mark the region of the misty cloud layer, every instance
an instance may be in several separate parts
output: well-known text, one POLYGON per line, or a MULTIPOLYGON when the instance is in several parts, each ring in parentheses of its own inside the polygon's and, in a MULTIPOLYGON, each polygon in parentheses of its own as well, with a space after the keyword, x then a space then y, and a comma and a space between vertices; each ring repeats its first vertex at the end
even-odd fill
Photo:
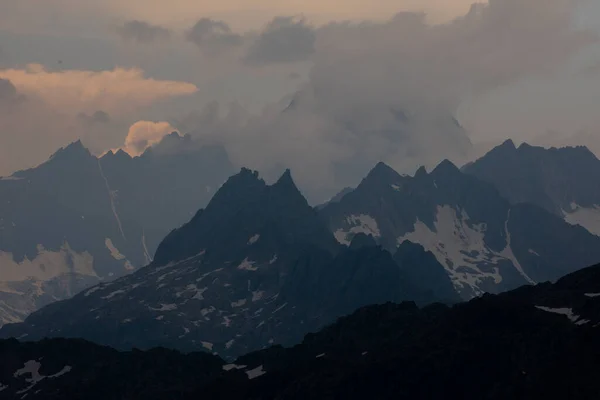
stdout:
POLYGON ((200 50, 210 53, 208 54, 220 53, 239 46, 243 43, 243 36, 233 32, 227 23, 207 18, 201 18, 186 34, 186 39, 195 44, 200 50))
POLYGON ((166 40, 170 39, 171 35, 171 30, 155 25, 143 21, 133 20, 125 22, 122 26, 117 28, 117 32, 125 41, 132 41, 143 44, 153 43, 157 41, 166 40))
MULTIPOLYGON (((598 60, 591 59, 575 76, 568 71, 586 49, 598 45, 597 31, 577 29, 575 23, 585 0, 490 0, 489 4, 477 4, 449 22, 435 25, 425 12, 402 12, 381 21, 334 21, 323 23, 295 14, 265 15, 262 27, 250 28, 232 24, 223 16, 203 13, 177 27, 138 15, 127 18, 120 28, 121 37, 141 46, 129 46, 113 57, 129 66, 107 71, 79 70, 54 70, 41 66, 0 70, 0 77, 11 80, 18 92, 35 100, 54 115, 52 124, 46 123, 46 132, 56 143, 63 137, 83 133, 96 152, 122 145, 135 153, 172 129, 192 133, 200 143, 222 143, 235 164, 257 169, 268 176, 277 176, 283 168, 292 167, 295 178, 312 199, 321 200, 342 187, 354 185, 375 163, 382 160, 402 172, 413 172, 421 163, 431 167, 446 157, 458 163, 471 159, 481 146, 479 142, 535 136, 555 125, 543 108, 552 101, 557 105, 575 103, 559 95, 593 90, 598 60), (515 113, 536 109, 541 110, 524 131, 515 131, 515 113), (526 87, 561 87, 558 97, 529 90, 526 102, 519 102, 526 87), (137 121, 153 121, 165 129, 146 129, 137 121), (110 118, 97 118, 100 110, 110 118), (161 41, 161 46, 144 46, 161 41)), ((571 141, 592 137, 600 125, 591 107, 563 107, 562 127, 585 119, 587 136, 561 133, 571 141)), ((432 2, 425 2, 422 9, 433 7, 432 2)))
POLYGON ((312 56, 315 51, 316 33, 304 18, 284 17, 278 17, 269 22, 250 47, 245 57, 246 63, 260 65, 274 63, 289 63, 307 60, 312 56))
MULTIPOLYGON (((239 117, 244 114, 234 110, 221 118, 206 110, 197 119, 194 131, 201 139, 223 143, 237 164, 249 166, 276 175, 283 167, 292 167, 299 182, 315 196, 352 184, 378 161, 384 161, 401 171, 412 171, 422 164, 432 166, 445 157, 459 163, 467 161, 474 152, 467 133, 455 119, 459 107, 464 100, 485 94, 502 85, 509 85, 531 76, 550 75, 564 66, 585 47, 598 41, 592 32, 573 30, 572 23, 577 1, 507 0, 492 0, 489 5, 474 5, 468 14, 444 25, 429 25, 421 13, 401 13, 384 23, 334 23, 312 29, 299 20, 302 30, 310 29, 315 38, 313 55, 308 46, 297 46, 299 59, 310 56, 314 64, 308 79, 292 97, 264 110, 260 116, 239 117)), ((262 50, 263 58, 274 60, 269 51, 277 49, 278 39, 269 39, 270 50, 262 50)), ((282 42, 287 41, 288 29, 267 29, 263 32, 280 32, 282 42)), ((296 32, 299 43, 305 45, 312 41, 296 32)), ((291 57, 282 50, 281 57, 291 57)))

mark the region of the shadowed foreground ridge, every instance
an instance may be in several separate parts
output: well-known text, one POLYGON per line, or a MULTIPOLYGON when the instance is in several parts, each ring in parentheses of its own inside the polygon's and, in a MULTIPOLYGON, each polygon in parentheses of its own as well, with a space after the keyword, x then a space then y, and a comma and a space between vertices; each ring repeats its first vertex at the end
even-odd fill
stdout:
POLYGON ((198 353, 186 355, 163 349, 145 351, 120 352, 76 339, 54 339, 31 343, 20 343, 13 339, 0 341, 0 398, 54 399, 97 399, 116 398, 139 399, 194 399, 198 398, 245 399, 296 399, 335 398, 354 399, 377 398, 545 399, 554 398, 591 399, 600 397, 600 383, 597 378, 600 353, 600 264, 568 275, 554 284, 547 283, 524 287, 499 295, 489 295, 452 307, 436 304, 420 309, 412 302, 365 307, 317 333, 307 335, 302 344, 286 349, 279 346, 246 355, 229 364, 215 356, 198 353))

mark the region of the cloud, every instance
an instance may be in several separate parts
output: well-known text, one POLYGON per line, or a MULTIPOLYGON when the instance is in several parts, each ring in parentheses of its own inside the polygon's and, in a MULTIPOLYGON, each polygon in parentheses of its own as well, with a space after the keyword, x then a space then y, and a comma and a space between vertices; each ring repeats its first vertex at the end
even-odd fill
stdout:
MULTIPOLYGON (((458 162, 470 156, 470 138, 478 139, 482 127, 494 127, 503 137, 560 122, 559 130, 598 113, 593 109, 600 88, 591 75, 579 74, 581 81, 576 85, 560 71, 577 62, 582 51, 598 41, 593 33, 576 29, 577 9, 584 0, 495 0, 469 8, 470 0, 406 0, 277 2, 262 0, 249 6, 230 0, 209 4, 179 0, 147 8, 147 2, 48 0, 39 8, 54 8, 66 12, 57 17, 65 24, 52 21, 48 13, 29 14, 22 2, 13 2, 8 11, 20 8, 23 30, 48 28, 75 33, 63 37, 72 39, 88 24, 106 29, 109 20, 138 20, 172 29, 174 39, 181 26, 191 27, 184 35, 194 46, 173 39, 164 47, 135 46, 119 53, 96 42, 97 47, 80 45, 69 47, 89 64, 77 66, 84 77, 65 72, 30 72, 25 86, 16 76, 0 76, 11 80, 19 93, 27 95, 27 108, 42 101, 45 106, 29 114, 44 122, 37 134, 59 139, 92 129, 77 118, 76 130, 52 114, 73 119, 79 112, 91 117, 98 109, 110 114, 110 123, 93 125, 95 138, 110 134, 120 139, 103 143, 110 148, 118 146, 131 123, 138 120, 169 121, 183 132, 192 131, 202 141, 224 143, 236 162, 275 176, 286 166, 293 167, 295 177, 312 198, 325 199, 323 193, 352 184, 380 159, 407 173, 421 164, 433 165, 446 156, 458 162), (104 73, 87 71, 109 65, 143 65, 147 75, 173 80, 173 85, 146 78, 141 70, 124 68, 103 72, 114 77, 98 78, 104 73), (236 99, 247 107, 210 108, 182 119, 182 112, 199 108, 213 98, 225 103, 236 99), (261 109, 264 103, 285 94, 286 98, 265 108, 258 116, 247 112, 261 109), (186 82, 193 82, 202 89, 187 98, 186 82), (111 15, 99 22, 93 19, 100 9, 111 15), (273 15, 307 15, 306 19, 285 17, 273 19, 273 15), (390 18, 395 9, 414 10, 390 18), (256 55, 254 64, 245 63, 251 51, 256 55), (195 15, 213 15, 196 24, 195 15), (291 79, 290 71, 300 72, 302 79, 291 79), (118 133, 111 133, 117 122, 124 125, 118 133), (361 20, 387 15, 387 20, 361 20), (250 19, 247 9, 260 10, 250 19), (434 24, 442 13, 446 22, 434 24), (531 124, 515 124, 520 117, 531 124), (287 59, 306 61, 289 65, 287 59), (61 81, 50 89, 49 80, 61 81), (314 36, 314 42, 307 40, 309 30, 314 36), (587 105, 583 104, 582 91, 586 92, 587 105), (486 109, 465 106, 485 104, 486 109), (37 23, 42 16, 51 22, 37 23), (136 70, 134 79, 125 77, 136 70)), ((0 14, 0 25, 13 27, 18 19, 0 14)), ((18 45, 5 48, 14 59, 18 45)), ((581 127, 596 133, 594 125, 581 123, 581 127)), ((84 33, 101 36, 99 28, 84 33)), ((32 133, 28 142, 37 144, 32 133)), ((22 127, 15 122, 15 132, 22 127)))
POLYGON ((141 155, 146 149, 160 142, 163 137, 177 130, 167 122, 137 121, 129 129, 124 146, 120 148, 132 156, 141 155))
MULTIPOLYGON (((145 78, 141 70, 118 69, 98 72, 73 70, 50 72, 38 66, 31 66, 23 70, 13 69, 0 71, 0 175, 8 174, 18 169, 26 168, 44 161, 59 147, 73 140, 80 139, 93 151, 100 153, 108 148, 112 148, 123 142, 124 135, 133 121, 138 120, 147 108, 159 101, 195 92, 196 86, 183 82, 164 81, 145 78)), ((164 125, 147 126, 150 133, 145 136, 133 128, 125 147, 133 153, 144 147, 144 142, 153 143, 152 133, 160 129, 164 125)))
POLYGON ((196 22, 192 28, 186 32, 186 39, 194 44, 203 51, 211 54, 223 52, 237 47, 243 44, 243 36, 235 33, 231 29, 225 22, 206 18, 202 18, 196 22))
POLYGON ((87 125, 106 124, 110 122, 110 117, 105 111, 99 110, 90 115, 82 112, 77 115, 77 118, 87 125))
POLYGON ((0 78, 0 175, 8 174, 18 169, 29 167, 34 163, 41 161, 45 158, 62 143, 63 144, 69 139, 72 132, 65 118, 54 111, 33 95, 24 96, 9 80, 0 78))
POLYGON ((98 110, 102 110, 114 116, 121 116, 133 113, 158 101, 180 96, 194 94, 198 89, 194 84, 176 81, 157 80, 144 77, 143 70, 136 68, 126 69, 118 68, 108 71, 91 71, 77 70, 47 71, 43 66, 33 64, 24 69, 8 69, 0 70, 0 78, 9 79, 19 90, 27 95, 32 93, 56 109, 69 112, 74 115, 80 112, 92 113, 98 110))
POLYGON ((245 57, 245 61, 250 64, 262 65, 273 63, 289 63, 307 60, 315 51, 316 34, 312 26, 310 26, 304 18, 286 17, 277 17, 269 22, 250 47, 245 57))
MULTIPOLYGON (((351 185, 378 161, 384 161, 404 172, 413 172, 421 163, 431 167, 444 158, 449 158, 458 163, 467 161, 473 149, 467 133, 456 119, 459 107, 466 101, 473 101, 502 87, 517 84, 533 77, 552 77, 564 68, 587 46, 598 42, 598 37, 593 32, 574 29, 572 22, 580 2, 575 0, 491 0, 489 4, 475 4, 466 14, 448 23, 430 25, 424 13, 404 12, 384 22, 338 22, 315 28, 314 53, 310 56, 313 66, 307 80, 291 98, 266 108, 260 116, 237 118, 233 123, 227 115, 216 118, 199 117, 195 124, 197 136, 204 140, 223 142, 236 163, 264 171, 267 175, 284 167, 292 167, 299 182, 313 199, 326 197, 338 188, 351 185)), ((273 53, 265 51, 263 59, 274 60, 273 53)), ((264 32, 278 31, 267 28, 264 32)), ((276 45, 268 48, 282 49, 276 45)))
POLYGON ((160 26, 151 24, 147 22, 136 20, 131 20, 126 22, 121 26, 117 28, 117 32, 122 39, 142 44, 147 44, 170 39, 171 35, 171 31, 170 30, 160 26))
POLYGON ((427 13, 434 22, 446 21, 465 12, 474 0, 326 0, 283 1, 277 0, 225 0, 209 2, 205 1, 175 0, 165 1, 131 0, 127 1, 117 0, 44 0, 35 3, 35 14, 31 10, 31 0, 23 1, 0 0, 0 25, 7 29, 69 31, 74 27, 80 28, 119 19, 148 21, 174 30, 183 24, 193 23, 194 16, 209 15, 226 20, 240 29, 255 29, 277 15, 295 15, 301 13, 321 23, 332 20, 347 19, 351 20, 382 19, 398 11, 422 11, 427 13))

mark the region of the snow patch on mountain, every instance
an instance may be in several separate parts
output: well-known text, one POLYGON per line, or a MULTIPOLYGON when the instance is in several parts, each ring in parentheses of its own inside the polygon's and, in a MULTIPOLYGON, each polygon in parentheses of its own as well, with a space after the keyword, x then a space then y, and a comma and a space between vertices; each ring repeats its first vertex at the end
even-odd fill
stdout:
POLYGON ((261 300, 264 294, 264 291, 260 291, 260 290, 258 291, 253 291, 252 294, 252 302, 255 302, 261 300))
POLYGON ((376 220, 369 215, 362 214, 360 215, 352 215, 347 217, 344 222, 347 226, 347 229, 341 228, 334 232, 334 236, 338 242, 345 245, 349 245, 353 236, 359 233, 363 233, 367 235, 371 235, 376 238, 382 237, 376 220))
POLYGON ((580 225, 594 235, 600 236, 600 205, 595 205, 591 207, 582 207, 575 203, 571 203, 571 211, 565 211, 563 209, 564 220, 571 225, 580 225))
POLYGON ((251 261, 247 258, 246 258, 238 265, 237 269, 242 270, 253 271, 257 271, 258 269, 258 267, 254 267, 255 262, 253 261, 251 261))
POLYGON ((246 373, 248 377, 249 380, 254 379, 265 374, 267 372, 263 370, 263 365, 261 365, 251 370, 247 370, 246 373))
POLYGON ((240 307, 245 305, 247 301, 246 299, 240 299, 240 300, 233 302, 230 304, 232 308, 235 308, 240 307))
POLYGON ((538 309, 546 312, 553 313, 566 316, 569 320, 577 325, 583 325, 591 321, 584 319, 580 319, 580 316, 574 314, 573 310, 570 308, 554 308, 542 306, 534 306, 538 309))
POLYGON ((176 304, 161 304, 159 308, 157 308, 149 307, 150 310, 155 311, 170 311, 178 309, 176 304))
POLYGON ((110 238, 106 238, 105 240, 105 244, 107 248, 110 252, 112 257, 117 260, 122 260, 126 258, 125 256, 121 254, 114 244, 110 238))
MULTIPOLYGON (((23 368, 16 371, 13 375, 13 377, 17 378, 21 376, 25 376, 29 375, 31 377, 25 379, 26 383, 27 382, 31 384, 26 388, 17 392, 17 394, 21 394, 25 393, 31 389, 39 382, 46 378, 56 378, 61 376, 71 371, 72 367, 68 366, 63 367, 60 371, 54 374, 46 376, 42 375, 39 371, 41 367, 41 362, 34 360, 30 360, 25 362, 23 368)), ((23 399, 26 395, 22 397, 23 399)))
POLYGON ((15 261, 12 253, 0 252, 0 264, 2 267, 2 274, 3 282, 19 282, 31 279, 46 281, 57 277, 67 273, 74 273, 87 276, 98 277, 93 267, 93 257, 87 252, 78 253, 72 249, 66 241, 59 250, 55 251, 46 250, 42 244, 37 245, 37 255, 31 260, 26 257, 20 262, 15 261))
POLYGON ((496 284, 501 283, 503 279, 497 267, 489 267, 503 260, 509 260, 528 282, 533 282, 523 271, 510 246, 510 236, 506 247, 502 252, 497 253, 488 248, 483 239, 487 228, 485 224, 470 224, 470 219, 467 213, 462 209, 459 216, 454 208, 446 205, 438 207, 433 231, 424 223, 417 219, 412 231, 398 238, 396 243, 400 244, 406 240, 420 244, 427 250, 432 252, 447 271, 456 288, 460 291, 467 288, 472 288, 476 295, 484 293, 479 286, 485 280, 492 279, 496 284), (485 264, 486 268, 482 268, 485 264))
POLYGON ((106 248, 110 251, 111 255, 115 260, 119 261, 124 260, 123 266, 127 271, 131 271, 135 270, 135 268, 132 263, 128 260, 127 261, 126 256, 121 253, 120 252, 109 237, 105 239, 105 244, 106 248))

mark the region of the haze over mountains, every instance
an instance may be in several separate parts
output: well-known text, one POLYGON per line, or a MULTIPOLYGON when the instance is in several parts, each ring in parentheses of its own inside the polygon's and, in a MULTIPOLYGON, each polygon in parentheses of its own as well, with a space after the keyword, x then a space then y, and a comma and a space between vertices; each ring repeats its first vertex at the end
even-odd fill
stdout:
POLYGON ((288 170, 275 184, 268 186, 255 172, 243 169, 222 186, 205 209, 201 210, 186 224, 169 234, 158 248, 153 263, 134 274, 87 290, 67 301, 56 303, 30 316, 23 325, 7 325, 1 334, 32 339, 48 336, 83 337, 119 348, 164 346, 187 350, 205 349, 229 357, 260 349, 275 343, 290 345, 297 343, 305 333, 313 331, 362 306, 390 301, 414 300, 424 304, 435 301, 458 300, 442 267, 435 259, 427 257, 422 248, 406 245, 399 249, 394 258, 366 237, 357 237, 350 248, 340 245, 316 211, 309 206, 296 187, 288 170), (440 281, 412 279, 429 269, 431 276, 441 275, 440 281), (439 289, 444 283, 448 286, 445 292, 439 289))
POLYGON ((353 234, 360 232, 373 235, 384 247, 392 251, 405 240, 420 244, 444 265, 458 292, 466 299, 487 292, 498 293, 524 284, 553 280, 569 272, 593 263, 600 255, 595 248, 599 238, 579 226, 572 226, 557 216, 533 204, 521 203, 511 205, 492 185, 459 171, 451 162, 444 161, 429 174, 423 167, 413 177, 400 175, 384 164, 378 164, 353 192, 347 194, 339 201, 328 204, 321 212, 340 243, 348 243, 353 234))
POLYGON ((18 172, 7 178, 0 178, 0 265, 0 324, 19 321, 32 311, 53 301, 64 299, 98 282, 111 280, 140 268, 150 262, 158 244, 169 231, 187 221, 202 205, 206 204, 216 190, 229 176, 232 168, 224 151, 218 147, 195 147, 190 144, 190 138, 174 134, 165 137, 160 144, 146 151, 142 156, 133 158, 123 151, 109 153, 99 158, 93 155, 78 141, 58 151, 45 163, 35 168, 18 172))
POLYGON ((419 0, 191 1, 91 0, 0 1, 0 400, 61 399, 447 399, 600 399, 600 169, 597 101, 600 85, 600 2, 585 0, 419 0))
MULTIPOLYGON (((84 290, 70 300, 54 303, 30 315, 24 323, 6 325, 0 332, 1 337, 18 337, 35 340, 47 337, 80 337, 121 349, 163 346, 189 351, 205 350, 230 358, 275 344, 294 345, 308 332, 312 332, 365 305, 411 300, 423 305, 434 302, 452 303, 488 293, 498 293, 524 285, 552 281, 600 260, 600 237, 535 204, 508 201, 493 185, 462 171, 446 160, 429 173, 422 167, 413 177, 400 175, 383 163, 378 163, 356 189, 348 191, 322 207, 312 208, 296 186, 288 169, 272 186, 267 184, 254 172, 244 168, 220 187, 207 205, 188 218, 188 222, 164 237, 149 265, 127 276, 84 290)), ((537 149, 544 154, 554 154, 555 150, 537 149)), ((562 163, 576 169, 581 163, 562 163)), ((186 140, 174 135, 169 140, 186 140)))
POLYGON ((586 146, 544 149, 524 143, 517 148, 512 140, 508 140, 478 160, 465 166, 462 171, 494 184, 503 196, 513 203, 528 203, 535 204, 563 218, 569 223, 581 225, 594 234, 600 235, 600 161, 586 146))

